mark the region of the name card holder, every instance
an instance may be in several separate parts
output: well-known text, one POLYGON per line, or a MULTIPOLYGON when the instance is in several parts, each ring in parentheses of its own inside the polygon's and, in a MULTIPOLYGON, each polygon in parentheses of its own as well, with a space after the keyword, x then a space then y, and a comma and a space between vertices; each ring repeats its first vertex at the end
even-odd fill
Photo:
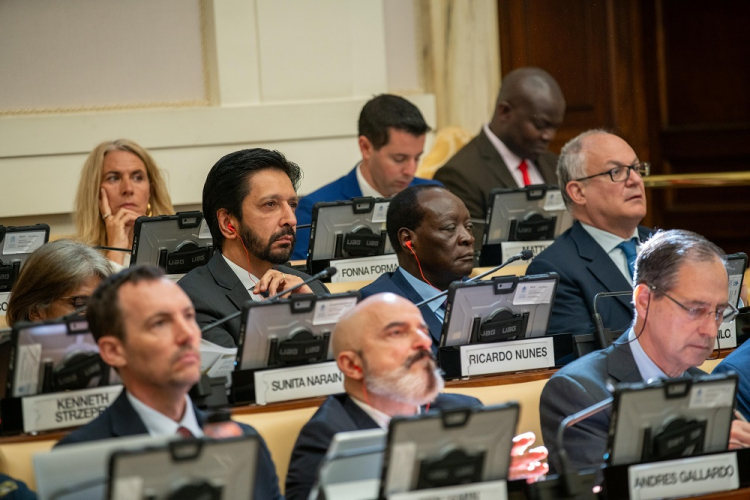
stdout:
POLYGON ((607 500, 647 500, 659 498, 681 497, 718 492, 750 487, 750 448, 727 452, 721 452, 680 459, 659 461, 643 464, 628 464, 604 468, 604 493, 607 500))
POLYGON ((439 348, 439 363, 447 379, 463 378, 481 375, 487 375, 549 368, 557 366, 562 358, 574 359, 574 347, 573 336, 568 333, 557 334, 516 340, 491 343, 479 343, 439 348))
POLYGON ((389 500, 462 500, 468 499, 477 500, 508 500, 508 488, 505 480, 483 482, 439 488, 435 488, 420 490, 404 493, 393 494, 386 497, 389 500))
POLYGON ((254 403, 262 405, 270 403, 330 395, 344 392, 343 382, 344 378, 335 361, 281 368, 272 368, 237 370, 232 373, 232 385, 230 391, 230 399, 233 404, 241 404, 254 403))
POLYGON ((337 272, 331 279, 331 283, 340 283, 358 281, 374 281, 383 274, 387 272, 394 272, 398 267, 398 261, 395 254, 386 254, 377 256, 331 260, 330 265, 336 268, 337 272))
POLYGON ((122 385, 107 386, 13 398, 6 398, 0 401, 0 412, 2 412, 2 422, 3 434, 32 433, 82 426, 97 417, 112 404, 122 391, 122 385))
POLYGON ((10 296, 10 292, 0 292, 0 316, 6 316, 7 309, 10 296))

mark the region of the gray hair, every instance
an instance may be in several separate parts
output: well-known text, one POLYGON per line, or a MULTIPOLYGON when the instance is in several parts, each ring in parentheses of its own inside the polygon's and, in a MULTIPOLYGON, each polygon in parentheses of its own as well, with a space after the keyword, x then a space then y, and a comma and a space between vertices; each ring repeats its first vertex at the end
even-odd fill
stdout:
POLYGON ((655 292, 659 297, 660 292, 667 292, 673 289, 676 283, 681 266, 686 262, 708 262, 717 258, 726 266, 726 256, 723 250, 702 236, 693 232, 685 230, 674 230, 664 231, 660 230, 651 237, 643 246, 636 261, 634 281, 636 285, 643 284, 657 288, 655 292))
POLYGON ((580 134, 566 143, 561 150, 557 165, 557 172, 558 182, 566 207, 570 208, 572 201, 568 195, 566 188, 567 184, 572 181, 581 178, 586 177, 587 173, 586 169, 585 158, 583 152, 583 143, 586 138, 593 135, 604 134, 612 134, 608 131, 603 129, 591 129, 580 134))

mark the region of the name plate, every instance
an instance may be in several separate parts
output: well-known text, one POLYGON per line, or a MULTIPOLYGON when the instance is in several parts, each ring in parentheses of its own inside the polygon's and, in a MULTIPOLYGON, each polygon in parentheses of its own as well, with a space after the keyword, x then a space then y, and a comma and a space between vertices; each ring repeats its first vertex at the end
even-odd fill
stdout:
POLYGON ((395 254, 389 254, 380 256, 351 259, 331 260, 330 265, 337 268, 337 272, 331 279, 331 283, 340 283, 356 281, 373 281, 385 272, 394 272, 398 266, 398 262, 395 254))
POLYGON ((386 496, 390 500, 500 500, 507 500, 507 485, 505 480, 499 480, 463 485, 414 491, 405 493, 399 493, 386 496))
POLYGON ((527 339, 489 344, 474 344, 460 346, 461 368, 462 377, 546 368, 551 367, 555 365, 554 345, 552 337, 539 337, 527 339))
POLYGON ((113 403, 122 390, 122 385, 109 386, 24 397, 22 399, 23 422, 24 432, 34 432, 78 426, 85 424, 96 418, 113 403))
POLYGON ((185 272, 181 274, 165 274, 165 278, 166 278, 175 283, 176 283, 185 276, 185 272))
POLYGON ((714 348, 717 349, 725 349, 737 347, 736 323, 733 319, 730 323, 722 323, 719 328, 717 339, 714 348))
POLYGON ((256 403, 263 405, 269 403, 334 394, 344 392, 343 382, 344 378, 335 361, 327 362, 295 367, 256 371, 254 375, 256 398, 256 403))
MULTIPOLYGON (((537 240, 535 241, 517 241, 501 242, 502 261, 504 261, 524 250, 531 250, 535 256, 544 250, 552 244, 555 240, 537 240)), ((518 260, 511 264, 512 265, 528 264, 529 261, 518 260)))
POLYGON ((1 292, 0 295, 0 316, 5 316, 7 311, 10 294, 10 292, 1 292))
POLYGON ((738 489, 740 484, 736 453, 721 453, 723 454, 666 461, 655 463, 634 465, 628 468, 630 495, 630 500, 647 500, 698 495, 730 490, 738 489))

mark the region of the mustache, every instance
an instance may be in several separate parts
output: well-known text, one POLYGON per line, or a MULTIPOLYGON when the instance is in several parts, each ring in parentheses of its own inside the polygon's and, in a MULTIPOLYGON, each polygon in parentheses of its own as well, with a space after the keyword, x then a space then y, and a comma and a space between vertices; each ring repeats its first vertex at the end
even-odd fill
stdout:
POLYGON ((420 350, 412 356, 407 359, 404 364, 405 368, 410 368, 414 364, 426 358, 430 359, 430 361, 434 364, 436 363, 436 359, 431 350, 420 350))
POLYGON ((273 234, 269 242, 272 243, 283 237, 287 236, 291 236, 295 242, 296 240, 296 232, 291 226, 286 226, 276 233, 273 234))

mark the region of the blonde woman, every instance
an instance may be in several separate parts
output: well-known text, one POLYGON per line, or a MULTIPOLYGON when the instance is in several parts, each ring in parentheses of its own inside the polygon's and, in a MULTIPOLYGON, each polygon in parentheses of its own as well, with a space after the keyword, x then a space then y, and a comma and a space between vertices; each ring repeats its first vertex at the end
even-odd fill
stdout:
MULTIPOLYGON (((146 150, 130 140, 120 139, 101 143, 89 154, 82 171, 75 202, 75 219, 79 237, 89 245, 126 249, 132 248, 134 222, 140 216, 173 214, 174 210, 167 188, 159 168, 146 150)), ((129 265, 129 253, 115 250, 105 250, 106 257, 115 264, 117 269, 129 265)))

